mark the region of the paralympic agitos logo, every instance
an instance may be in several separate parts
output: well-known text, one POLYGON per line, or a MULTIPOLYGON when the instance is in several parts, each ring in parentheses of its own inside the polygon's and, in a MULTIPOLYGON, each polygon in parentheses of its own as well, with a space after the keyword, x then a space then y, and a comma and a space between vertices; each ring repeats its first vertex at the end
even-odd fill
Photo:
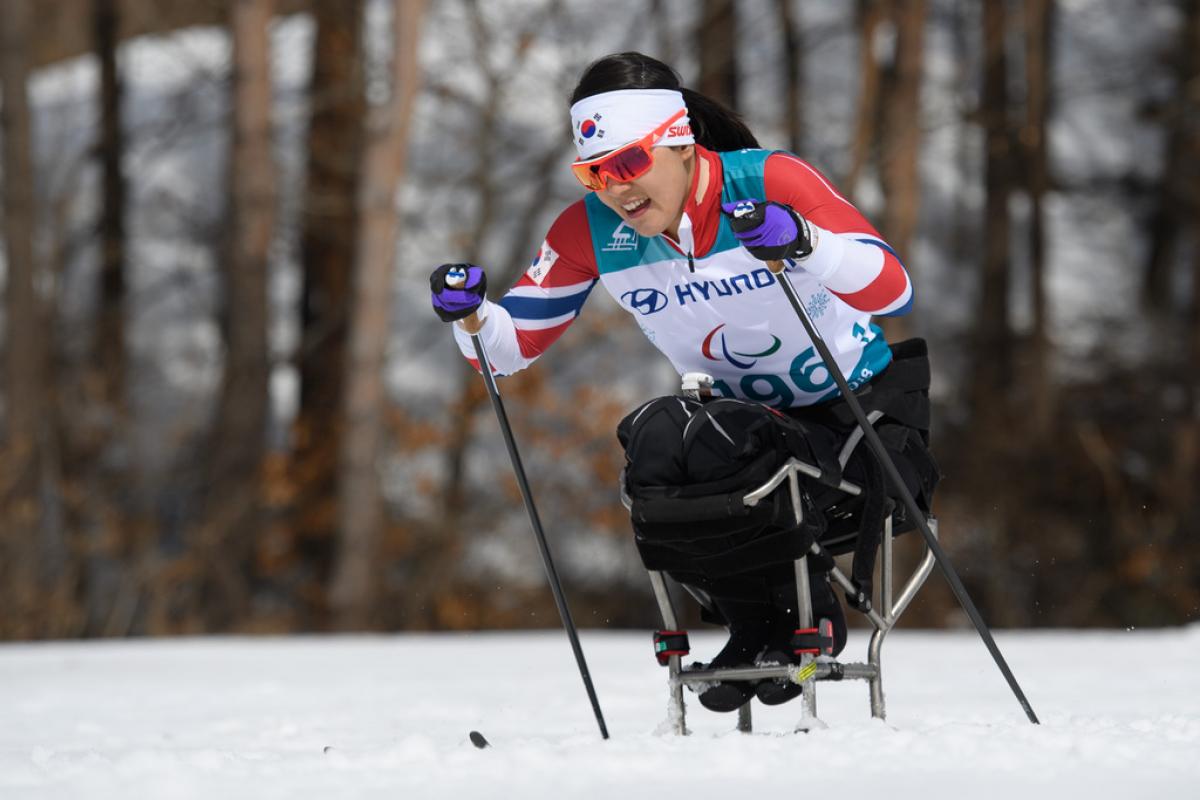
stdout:
POLYGON ((726 335, 720 330, 726 326, 722 323, 710 331, 706 336, 701 346, 702 355, 709 360, 718 361, 723 359, 714 354, 714 345, 719 337, 719 347, 721 356, 732 365, 741 369, 750 369, 756 364, 758 359, 767 357, 777 352, 780 348, 782 343, 779 337, 769 334, 773 340, 772 344, 760 352, 750 353, 730 350, 726 335), (739 359, 734 356, 744 359, 753 359, 747 362, 739 359))

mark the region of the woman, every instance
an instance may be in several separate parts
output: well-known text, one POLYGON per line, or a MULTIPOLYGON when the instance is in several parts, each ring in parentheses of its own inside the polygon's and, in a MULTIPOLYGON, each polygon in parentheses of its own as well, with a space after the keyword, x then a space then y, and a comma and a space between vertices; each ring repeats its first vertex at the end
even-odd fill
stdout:
MULTIPOLYGON (((906 314, 912 303, 912 287, 901 261, 870 224, 821 174, 793 154, 763 150, 738 116, 712 100, 682 87, 671 67, 637 52, 602 57, 586 69, 571 98, 571 121, 578 157, 571 169, 589 194, 560 213, 528 270, 497 304, 485 299, 485 272, 475 265, 443 265, 431 275, 432 303, 442 320, 451 321, 461 350, 478 368, 469 334, 480 331, 495 371, 508 375, 531 364, 571 325, 598 280, 681 373, 702 372, 713 376, 713 394, 761 402, 846 435, 852 426, 847 415, 838 413, 838 391, 786 297, 774 286, 764 260, 789 259, 788 275, 853 389, 878 386, 894 355, 870 316, 906 314), (455 267, 467 272, 462 288, 446 287, 446 272, 455 267), (731 226, 732 215, 750 210, 758 224, 731 226)), ((786 657, 794 619, 794 582, 764 579, 762 596, 713 596, 717 609, 730 626, 730 641, 711 663, 715 668, 786 657)), ((745 683, 718 684, 701 693, 701 703, 715 710, 734 710, 755 693, 766 703, 784 702, 799 693, 798 685, 766 682, 754 688, 745 683)), ((815 613, 833 621, 839 652, 845 641, 845 617, 826 581, 813 581, 815 613)), ((919 414, 900 422, 923 435, 929 424, 919 414)), ((912 489, 932 491, 931 481, 917 478, 912 489)))

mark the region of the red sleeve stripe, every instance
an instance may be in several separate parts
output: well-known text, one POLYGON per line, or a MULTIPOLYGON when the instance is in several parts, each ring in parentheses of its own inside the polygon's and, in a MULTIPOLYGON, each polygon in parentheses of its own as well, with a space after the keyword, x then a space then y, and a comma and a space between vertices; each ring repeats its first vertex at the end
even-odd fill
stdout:
MULTIPOLYGON (((853 208, 853 204, 843 196, 825 179, 823 175, 806 162, 788 153, 775 152, 768 159, 768 168, 772 161, 778 160, 802 169, 807 173, 806 182, 817 181, 830 196, 853 208)), ((800 191, 803 187, 787 184, 788 176, 776 173, 768 169, 764 174, 768 199, 786 202, 794 198, 781 199, 779 198, 800 191)))
POLYGON ((578 312, 572 312, 559 315, 555 317, 542 320, 512 317, 514 328, 519 331, 531 331, 553 329, 569 323, 579 316, 578 312))
MULTIPOLYGON (((475 371, 481 373, 482 371, 480 366, 480 362, 475 358, 467 358, 468 363, 473 367, 475 371)), ((492 370, 494 375, 498 373, 493 365, 492 370)))
POLYGON ((561 286, 539 286, 526 276, 507 292, 507 296, 541 298, 556 298, 567 297, 589 291, 595 283, 595 279, 561 286))
POLYGON ((555 265, 546 276, 541 285, 546 288, 562 286, 589 280, 598 279, 599 275, 587 215, 585 202, 581 199, 564 210, 552 225, 545 239, 565 263, 555 265))
POLYGON ((832 292, 850 306, 864 311, 875 312, 888 308, 910 291, 910 285, 908 276, 898 260, 889 252, 885 252, 883 268, 877 277, 861 290, 850 293, 832 292))
POLYGON ((555 327, 537 330, 517 329, 516 333, 521 353, 525 358, 532 359, 537 358, 567 330, 574 318, 574 316, 555 327))

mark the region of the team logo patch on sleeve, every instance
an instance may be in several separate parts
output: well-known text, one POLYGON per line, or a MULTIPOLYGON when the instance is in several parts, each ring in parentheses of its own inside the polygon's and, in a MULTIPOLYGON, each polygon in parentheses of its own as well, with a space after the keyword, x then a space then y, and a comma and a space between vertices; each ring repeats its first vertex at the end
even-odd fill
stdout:
POLYGON ((526 274, 533 282, 540 286, 549 273, 559 256, 549 245, 548 241, 544 241, 538 253, 534 259, 526 274))

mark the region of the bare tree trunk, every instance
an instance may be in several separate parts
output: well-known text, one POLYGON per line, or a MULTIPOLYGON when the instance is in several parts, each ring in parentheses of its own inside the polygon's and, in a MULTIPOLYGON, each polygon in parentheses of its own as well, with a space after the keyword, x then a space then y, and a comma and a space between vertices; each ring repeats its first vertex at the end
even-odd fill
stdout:
POLYGON ((784 102, 785 123, 784 128, 787 132, 788 149, 793 153, 801 154, 803 145, 803 107, 805 67, 804 57, 791 0, 775 0, 777 23, 782 33, 784 56, 783 60, 785 101, 784 102))
MULTIPOLYGON (((1192 243, 1190 308, 1184 319, 1186 363, 1180 373, 1185 375, 1185 406, 1179 432, 1175 439, 1173 504, 1177 519, 1177 534, 1181 545, 1197 552, 1196 533, 1200 526, 1195 513, 1196 487, 1200 482, 1200 69, 1181 91, 1181 118, 1191 121, 1184 135, 1189 143, 1186 159, 1177 171, 1181 173, 1188 190, 1183 200, 1190 220, 1192 243)), ((1194 59, 1200 51, 1200 0, 1187 0, 1180 40, 1181 53, 1191 53, 1194 59)))
MULTIPOLYGON (((971 70, 963 69, 953 83, 953 95, 955 103, 962 110, 955 121, 953 166, 950 172, 954 175, 953 208, 950 224, 949 255, 956 263, 970 263, 977 254, 977 232, 970 196, 973 183, 973 145, 975 137, 975 123, 968 98, 975 97, 977 81, 971 70)), ((950 30, 950 53, 956 63, 970 64, 977 49, 972 32, 974 26, 970 10, 965 3, 954 4, 948 23, 950 30)))
POLYGON ((857 185, 869 160, 881 115, 881 86, 883 78, 883 70, 876 53, 876 38, 880 25, 886 21, 885 9, 882 0, 859 0, 857 11, 859 23, 859 74, 860 78, 855 127, 851 147, 851 161, 846 177, 840 184, 852 196, 857 193, 857 185))
POLYGON ((263 526, 262 474, 269 406, 269 364, 267 287, 269 254, 275 223, 276 181, 271 142, 271 90, 269 25, 273 0, 232 0, 229 23, 233 34, 234 71, 234 128, 230 166, 230 241, 225 273, 225 365, 212 440, 208 448, 202 524, 198 542, 202 589, 198 595, 208 630, 227 628, 248 616, 255 544, 263 526))
POLYGON ((737 36, 737 14, 734 0, 704 0, 699 27, 696 32, 699 61, 698 91, 732 109, 738 109, 738 83, 736 50, 737 36))
POLYGON ((1029 369, 1028 386, 1032 402, 1030 434, 1037 441, 1043 441, 1050 427, 1053 405, 1053 387, 1049 373, 1050 352, 1045 277, 1046 246, 1044 197, 1048 190, 1049 176, 1047 120, 1050 101, 1052 44, 1051 23, 1053 0, 1025 0, 1025 66, 1027 91, 1025 124, 1022 139, 1026 164, 1026 190, 1030 201, 1029 244, 1033 322, 1029 352, 1029 369))
POLYGON ((1005 51, 1007 26, 1005 2, 986 3, 983 12, 983 82, 980 113, 985 139, 985 206, 982 271, 971 360, 971 383, 970 388, 972 472, 970 484, 977 502, 987 557, 993 566, 984 577, 984 603, 996 625, 1017 624, 1020 620, 1021 607, 1010 602, 1011 488, 996 484, 995 475, 1005 474, 1012 464, 1010 445, 1013 417, 1009 387, 1012 370, 1012 347, 1009 326, 1010 199, 1013 178, 1012 133, 1008 119, 1007 62, 1005 51))
POLYGON ((363 180, 359 194, 358 259, 356 263, 345 402, 345 435, 341 449, 338 505, 339 539, 330 599, 340 627, 359 628, 369 625, 377 592, 380 530, 385 523, 378 471, 385 399, 382 373, 390 329, 391 286, 398 222, 394 199, 405 172, 411 114, 419 77, 417 55, 420 30, 425 8, 424 0, 396 0, 393 7, 395 29, 390 102, 370 112, 363 158, 363 180))
POLYGON ((310 92, 311 109, 308 136, 308 163, 301 238, 303 277, 300 344, 296 359, 300 378, 300 408, 293 427, 293 451, 289 469, 294 501, 289 511, 289 527, 303 552, 312 560, 305 571, 315 579, 306 594, 320 608, 326 604, 321 598, 331 566, 337 527, 338 461, 341 446, 348 321, 359 214, 357 203, 365 107, 362 59, 363 0, 329 0, 312 5, 317 27, 310 92))
MULTIPOLYGON (((529 51, 520 51, 504 71, 491 67, 493 31, 489 29, 477 2, 468 2, 468 7, 474 41, 474 56, 488 86, 475 127, 478 134, 472 143, 478 166, 466 183, 478 191, 479 204, 464 239, 468 243, 464 258, 468 263, 479 263, 483 256, 483 244, 504 209, 504 186, 497 183, 491 166, 498 155, 496 138, 487 133, 496 127, 503 111, 503 90, 526 60, 529 51)), ((456 532, 463 508, 466 489, 465 470, 465 454, 474 432, 472 423, 475 410, 488 399, 474 371, 463 361, 460 373, 461 387, 454 417, 461 421, 452 427, 446 453, 446 468, 442 494, 444 528, 451 536, 456 532)), ((547 151, 531 174, 540 176, 535 205, 516 217, 521 221, 516 235, 512 240, 517 251, 503 264, 505 272, 493 275, 491 285, 495 287, 511 286, 528 266, 527 255, 533 235, 533 219, 551 195, 555 167, 568 157, 559 148, 547 151)), ((539 18, 547 18, 560 12, 560 5, 553 1, 539 18)), ((536 33, 532 26, 520 34, 532 38, 536 33)))
MULTIPOLYGON (((447 406, 447 412, 455 422, 451 427, 445 449, 446 459, 446 478, 442 485, 443 513, 441 518, 439 547, 435 554, 422 562, 422 580, 410 588, 414 600, 435 597, 450 581, 462 540, 461 524, 468 487, 466 468, 466 455, 475 433, 474 425, 479 409, 488 402, 488 396, 477 372, 463 361, 457 401, 447 406)), ((560 147, 550 149, 530 173, 538 176, 538 183, 529 205, 516 216, 519 221, 516 232, 512 237, 513 246, 495 280, 495 286, 510 286, 528 266, 528 244, 534 235, 533 224, 554 194, 555 167, 569 159, 572 146, 569 136, 564 135, 560 147)), ((493 182, 483 185, 485 193, 497 190, 493 182)), ((431 610, 436 604, 431 601, 416 604, 431 610)), ((476 243, 484 238, 481 231, 476 243)))
MULTIPOLYGON (((885 121, 883 126, 880 170, 886 204, 883 220, 883 235, 898 253, 912 275, 915 265, 912 250, 919 217, 921 194, 919 163, 921 139, 921 92, 924 55, 924 29, 927 13, 927 0, 912 0, 904 3, 892 2, 890 10, 897 33, 896 51, 885 109, 885 121)), ((909 317, 893 317, 882 320, 889 340, 898 341, 912 335, 909 317)))
POLYGON ((0 620, 0 632, 11 638, 27 638, 39 634, 37 543, 40 529, 45 390, 45 346, 47 335, 35 287, 36 265, 33 239, 35 226, 31 118, 27 89, 31 40, 35 31, 30 0, 14 0, 6 4, 0 23, 0 89, 3 93, 0 111, 0 131, 3 137, 3 206, 6 267, 5 348, 5 422, 4 451, 0 471, 0 593, 5 611, 0 620))
POLYGON ((124 143, 121 118, 122 89, 117 65, 118 25, 117 0, 93 0, 96 55, 100 65, 100 133, 98 148, 102 163, 102 180, 103 188, 100 227, 101 255, 98 321, 93 351, 94 382, 97 390, 96 401, 101 403, 113 424, 105 439, 110 439, 124 406, 124 384, 125 362, 124 333, 125 279, 124 269, 126 242, 124 218, 126 187, 122 166, 124 143))
MULTIPOLYGON (((497 140, 486 132, 495 129, 502 112, 503 88, 510 75, 491 66, 493 31, 489 30, 478 2, 467 2, 474 43, 474 56, 488 86, 475 128, 477 134, 471 144, 478 156, 475 162, 477 166, 469 180, 469 185, 478 189, 479 204, 471 219, 471 225, 465 237, 467 245, 464 257, 468 263, 479 263, 486 235, 495 223, 503 203, 490 166, 496 156, 497 140)), ((462 388, 454 410, 456 418, 463 421, 452 427, 446 452, 448 465, 443 483, 442 500, 444 527, 452 535, 457 535, 466 493, 465 460, 467 448, 474 434, 473 423, 475 410, 486 401, 486 393, 482 392, 475 371, 464 362, 459 371, 462 388)), ((507 286, 518 278, 520 273, 493 280, 493 286, 507 286)))
POLYGON ((985 3, 983 16, 984 38, 984 68, 981 115, 986 142, 984 245, 981 287, 977 315, 977 333, 973 358, 974 378, 972 408, 977 424, 989 428, 1001 423, 1011 368, 1011 338, 1009 328, 1009 241, 1011 225, 1009 207, 1012 184, 1011 132, 1008 120, 1007 61, 1005 54, 1006 17, 1004 3, 985 3))
MULTIPOLYGON (((226 23, 226 0, 114 0, 120 19, 118 31, 119 42, 149 35, 161 35, 179 29, 201 26, 219 26, 226 23)), ((34 69, 89 53, 93 48, 90 26, 80 24, 81 0, 37 0, 38 35, 32 44, 30 66, 34 69)), ((277 14, 291 14, 309 11, 315 0, 277 0, 277 14)))
POLYGON ((122 122, 123 87, 117 61, 121 17, 119 0, 92 0, 92 24, 95 53, 100 69, 99 101, 100 123, 96 150, 101 163, 100 262, 96 326, 89 360, 84 369, 84 403, 91 407, 69 469, 78 474, 83 497, 77 502, 77 520, 88 543, 85 576, 88 633, 104 635, 127 634, 130 621, 124 610, 134 608, 139 588, 129 577, 132 526, 123 523, 119 486, 127 415, 125 388, 126 367, 125 342, 126 181, 123 171, 125 140, 122 122))
MULTIPOLYGON (((1187 347, 1189 366, 1186 373, 1189 377, 1186 384, 1185 413, 1181 433, 1176 440, 1177 487, 1175 491, 1175 505, 1180 528, 1186 530, 1190 526, 1194 535, 1198 524, 1195 512, 1196 488, 1200 483, 1200 245, 1192 250, 1190 314, 1187 320, 1187 347)), ((1200 239, 1200 201, 1193 209, 1193 237, 1200 239)), ((1193 173, 1200 181, 1200 145, 1193 154, 1193 173)), ((1197 548, 1196 536, 1191 535, 1191 548, 1197 548)), ((1200 47, 1200 35, 1196 46, 1200 47)), ((1200 34, 1200 25, 1196 32, 1200 34)))
POLYGON ((1186 112, 1188 88, 1200 80, 1200 51, 1186 43, 1190 21, 1195 15, 1196 0, 1179 0, 1184 15, 1180 43, 1171 54, 1177 89, 1167 104, 1164 122, 1166 141, 1156 208, 1149 222, 1150 246, 1143 272, 1142 301, 1149 312, 1167 310, 1171 300, 1172 268, 1175 261, 1180 232, 1190 224, 1187 211, 1190 190, 1185 173, 1175 167, 1187 158, 1190 145, 1186 112))

